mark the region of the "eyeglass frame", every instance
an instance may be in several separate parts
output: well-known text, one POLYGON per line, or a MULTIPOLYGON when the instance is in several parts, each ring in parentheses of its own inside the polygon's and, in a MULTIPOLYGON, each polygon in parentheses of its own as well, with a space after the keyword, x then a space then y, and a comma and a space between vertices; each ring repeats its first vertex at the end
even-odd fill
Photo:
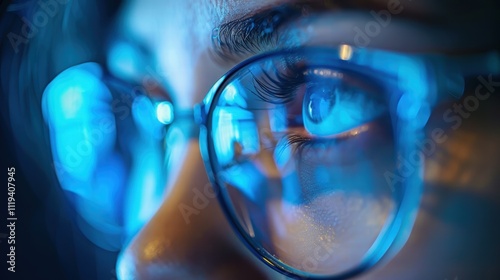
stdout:
MULTIPOLYGON (((248 237, 228 203, 228 199, 222 197, 223 188, 219 182, 213 167, 219 164, 212 162, 215 157, 209 148, 213 140, 210 136, 211 119, 217 105, 217 101, 228 83, 240 70, 258 61, 278 55, 283 55, 287 53, 292 53, 298 50, 319 48, 315 47, 303 47, 277 50, 257 55, 245 60, 234 67, 219 79, 211 88, 201 103, 195 105, 193 111, 195 123, 200 126, 199 138, 200 148, 206 171, 217 196, 223 212, 241 241, 263 262, 269 267, 285 276, 300 279, 324 279, 337 280, 350 278, 362 274, 381 262, 388 261, 399 251, 409 237, 416 215, 405 223, 409 225, 398 227, 396 232, 391 232, 396 235, 383 252, 373 255, 374 252, 367 252, 362 263, 355 268, 335 276, 308 276, 300 275, 280 265, 275 261, 271 254, 264 250, 258 250, 248 237), (401 231, 409 227, 409 231, 404 240, 397 240, 401 235, 401 231)), ((500 75, 500 53, 493 52, 471 55, 465 57, 456 57, 440 54, 407 54, 364 48, 353 48, 353 52, 377 52, 411 59, 440 61, 444 63, 438 67, 450 64, 458 68, 463 77, 489 72, 493 75, 500 75), (488 66, 487 71, 483 70, 482 65, 488 66)), ((450 98, 442 93, 449 95, 449 91, 440 91, 432 108, 450 98)), ((412 193, 418 196, 416 210, 419 210, 421 187, 408 188, 414 192, 405 195, 408 199, 412 193)), ((399 209, 394 211, 398 217, 400 213, 407 213, 399 209)), ((374 244, 379 241, 379 237, 387 235, 381 232, 374 244)), ((334 52, 335 48, 327 47, 334 52)), ((441 85, 444 89, 448 85, 441 85)), ((399 206, 405 204, 401 201, 399 206)), ((405 220, 403 216, 398 218, 405 220)))

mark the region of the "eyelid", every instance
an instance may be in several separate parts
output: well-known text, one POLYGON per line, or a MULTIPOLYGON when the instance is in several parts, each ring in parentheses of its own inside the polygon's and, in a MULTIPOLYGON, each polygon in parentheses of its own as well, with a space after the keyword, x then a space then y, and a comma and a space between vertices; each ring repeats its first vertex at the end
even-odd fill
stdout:
POLYGON ((301 16, 302 10, 292 5, 282 5, 251 17, 242 18, 223 24, 212 31, 212 43, 213 53, 224 62, 238 60, 246 55, 260 53, 274 48, 278 42, 278 29, 287 23, 301 16))

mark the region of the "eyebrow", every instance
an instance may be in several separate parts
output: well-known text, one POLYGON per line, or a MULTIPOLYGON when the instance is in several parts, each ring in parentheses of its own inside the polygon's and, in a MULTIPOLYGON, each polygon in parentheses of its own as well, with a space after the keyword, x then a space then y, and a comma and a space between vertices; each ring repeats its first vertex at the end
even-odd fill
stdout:
POLYGON ((217 62, 221 64, 225 64, 229 62, 235 62, 248 55, 255 54, 277 47, 280 39, 279 34, 280 28, 312 12, 322 12, 330 10, 338 10, 345 1, 334 1, 336 6, 330 5, 325 5, 325 1, 305 1, 301 2, 277 6, 262 10, 253 15, 240 18, 223 24, 212 30, 212 52, 215 56, 217 62))

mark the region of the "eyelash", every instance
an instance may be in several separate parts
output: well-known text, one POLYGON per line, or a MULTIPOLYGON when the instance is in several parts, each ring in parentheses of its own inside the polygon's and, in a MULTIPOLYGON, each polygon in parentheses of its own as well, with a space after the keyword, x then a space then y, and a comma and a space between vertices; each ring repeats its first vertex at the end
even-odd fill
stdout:
POLYGON ((286 147, 290 147, 300 155, 303 153, 304 149, 308 148, 309 147, 314 147, 319 142, 315 142, 313 139, 301 136, 301 135, 296 134, 292 134, 287 137, 286 147))
POLYGON ((343 139, 315 139, 303 136, 299 134, 290 134, 288 135, 284 135, 277 143, 275 147, 278 151, 279 154, 283 153, 287 148, 291 149, 293 154, 300 157, 311 149, 319 148, 327 151, 331 147, 339 143, 343 139))
POLYGON ((294 64, 287 63, 286 68, 286 72, 276 70, 271 74, 268 73, 262 68, 263 77, 256 77, 253 73, 252 75, 254 79, 254 87, 257 91, 253 93, 262 100, 274 104, 285 104, 292 101, 296 96, 298 88, 305 82, 303 71, 294 64))

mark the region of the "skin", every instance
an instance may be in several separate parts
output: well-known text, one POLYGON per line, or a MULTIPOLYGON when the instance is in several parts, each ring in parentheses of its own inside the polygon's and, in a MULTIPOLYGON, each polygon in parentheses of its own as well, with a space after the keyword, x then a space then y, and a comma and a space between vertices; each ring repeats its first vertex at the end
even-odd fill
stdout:
MULTIPOLYGON (((443 121, 443 112, 452 107, 452 103, 443 105, 434 111, 426 129, 428 135, 436 128, 443 128, 449 138, 438 146, 436 152, 426 156, 425 185, 422 202, 413 231, 404 248, 388 263, 378 266, 358 278, 365 279, 499 279, 500 271, 496 263, 500 257, 500 206, 499 171, 500 147, 493 143, 499 143, 500 133, 495 122, 499 119, 498 103, 500 99, 494 94, 482 103, 457 129, 443 121)), ((194 124, 187 122, 179 122, 172 125, 184 131, 187 140, 172 148, 180 154, 166 187, 170 190, 156 214, 122 252, 117 267, 118 275, 125 279, 286 279, 256 259, 240 242, 230 227, 216 199, 212 199, 199 215, 192 215, 188 225, 177 208, 181 204, 192 205, 194 188, 203 191, 208 182, 199 148, 198 138, 187 133, 194 124)), ((177 108, 186 109, 201 101, 212 85, 238 61, 222 64, 209 55, 212 29, 222 23, 263 8, 270 7, 290 1, 252 1, 200 0, 195 4, 190 1, 147 1, 129 1, 122 12, 120 24, 150 49, 157 61, 162 77, 177 108), (141 21, 146 16, 155 21, 141 21)), ((421 22, 414 25, 406 25, 394 20, 379 37, 373 38, 370 47, 413 52, 437 51, 451 53, 490 49, 496 46, 488 32, 473 33, 477 25, 474 16, 450 1, 437 2, 428 1, 405 2, 404 13, 421 22), (446 26, 432 19, 450 18, 446 26), (456 18, 450 17, 450 9, 454 9, 456 18), (420 25, 424 19, 434 24, 420 25), (470 29, 461 30, 468 22, 470 29), (409 40, 398 40, 390 38, 404 38, 409 40)), ((368 16, 356 25, 361 26, 370 20, 368 11, 384 9, 386 1, 353 1, 368 16)), ((340 31, 333 31, 334 40, 349 43, 354 34, 340 31)), ((485 15, 492 9, 486 1, 480 1, 473 7, 485 15)), ((495 23, 492 18, 482 22, 487 26, 495 23)), ((310 43, 320 39, 312 37, 310 43)))

